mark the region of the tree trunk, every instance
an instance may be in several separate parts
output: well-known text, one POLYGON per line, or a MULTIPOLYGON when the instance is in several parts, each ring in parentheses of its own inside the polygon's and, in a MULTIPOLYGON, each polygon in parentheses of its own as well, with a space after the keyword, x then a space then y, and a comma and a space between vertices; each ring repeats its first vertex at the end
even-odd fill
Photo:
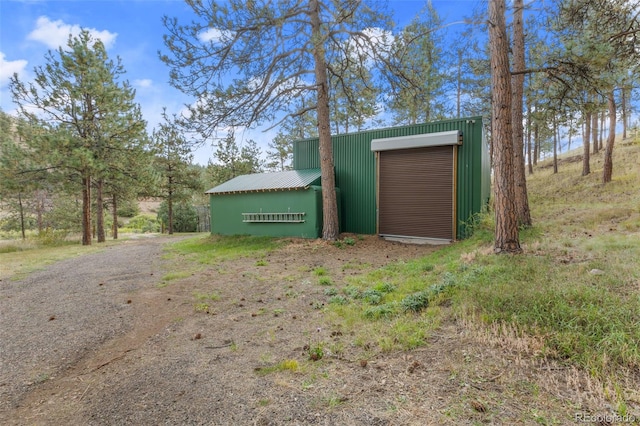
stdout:
POLYGON ((624 141, 627 137, 627 115, 626 94, 626 89, 623 87, 621 91, 621 107, 622 119, 623 129, 622 138, 624 141))
POLYGON ((112 205, 113 213, 112 211, 113 219, 113 228, 112 232, 114 240, 118 239, 118 223, 117 202, 117 197, 114 193, 112 196, 112 205))
POLYGON ((492 91, 492 135, 494 142, 494 171, 495 217, 496 221, 494 249, 495 253, 518 253, 522 251, 520 246, 519 239, 518 219, 515 202, 515 192, 514 161, 511 105, 512 98, 511 89, 511 78, 508 53, 509 48, 506 30, 505 15, 505 0, 489 0, 489 24, 490 56, 492 91))
POLYGON ((532 137, 531 114, 531 103, 527 101, 527 150, 528 166, 528 170, 530 175, 534 173, 533 167, 532 156, 532 137))
POLYGON ((43 217, 45 202, 45 198, 44 191, 38 189, 35 194, 36 196, 36 212, 38 231, 39 235, 44 230, 43 222, 43 217))
POLYGON ((583 161, 582 176, 590 175, 590 146, 591 124, 591 114, 587 112, 585 114, 585 127, 583 135, 583 161))
POLYGON ((592 131, 593 149, 593 153, 596 154, 599 152, 598 142, 599 138, 598 127, 599 114, 597 113, 593 113, 592 116, 592 131))
POLYGON ((567 151, 569 151, 571 150, 571 146, 573 130, 572 123, 573 125, 572 119, 569 119, 569 125, 568 138, 568 142, 567 151))
POLYGON ((556 117, 554 117, 553 124, 553 130, 554 134, 553 141, 553 166, 554 174, 558 173, 557 151, 559 135, 559 132, 558 125, 556 117))
POLYGON ((82 188, 82 245, 91 245, 92 241, 91 212, 91 179, 87 172, 82 179, 83 190, 82 188))
POLYGON ((327 69, 323 42, 324 38, 321 32, 320 11, 318 0, 310 0, 309 4, 312 38, 314 44, 313 51, 317 92, 317 120, 319 139, 319 148, 321 172, 321 179, 323 206, 323 224, 322 239, 330 241, 336 240, 339 234, 339 229, 334 169, 333 153, 330 129, 330 120, 329 101, 327 81, 327 69))
POLYGON ((599 150, 603 150, 603 143, 605 127, 606 119, 606 112, 602 111, 600 115, 600 127, 599 138, 599 142, 598 147, 599 145, 599 150))
POLYGON ((539 136, 539 128, 537 123, 535 123, 534 126, 534 143, 533 164, 537 165, 540 153, 539 155, 540 148, 539 150, 540 143, 539 136))
POLYGON ((609 130, 609 133, 604 152, 603 181, 603 183, 609 183, 612 179, 612 171, 613 167, 612 158, 612 154, 614 146, 615 138, 616 109, 615 99, 613 89, 608 95, 609 130))
MULTIPOLYGON (((526 181, 524 150, 523 107, 524 74, 516 74, 511 77, 512 89, 512 102, 511 107, 513 139, 514 165, 514 181, 516 210, 518 215, 518 224, 524 226, 531 226, 532 222, 528 200, 526 181)), ((525 47, 523 23, 523 16, 524 0, 514 0, 513 5, 514 12, 513 15, 513 71, 523 71, 525 67, 525 47)))
MULTIPOLYGON (((171 235, 173 234, 173 194, 172 190, 169 190, 167 200, 168 218, 168 222, 167 226, 168 234, 171 235)), ((169 180, 171 181, 171 177, 169 180)))
POLYGON ((26 240, 25 224, 24 217, 24 210, 22 201, 21 192, 18 192, 18 201, 19 209, 20 221, 21 229, 22 241, 26 240))
POLYGON ((106 242, 106 238, 104 224, 104 209, 103 190, 104 182, 102 178, 97 180, 96 191, 96 216, 97 238, 98 243, 106 242))

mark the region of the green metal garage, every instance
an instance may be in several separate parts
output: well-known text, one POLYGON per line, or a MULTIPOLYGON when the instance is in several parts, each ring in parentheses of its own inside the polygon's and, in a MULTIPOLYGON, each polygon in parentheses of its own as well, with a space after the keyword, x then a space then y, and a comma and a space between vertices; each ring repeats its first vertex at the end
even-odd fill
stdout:
MULTIPOLYGON (((333 136, 332 139, 341 231, 364 234, 377 234, 388 237, 416 238, 439 241, 450 241, 467 237, 467 225, 474 214, 481 212, 488 202, 490 194, 490 170, 488 148, 484 138, 482 116, 374 130, 333 136)), ((321 235, 322 205, 319 190, 313 187, 320 185, 319 140, 315 138, 294 142, 293 172, 241 176, 210 190, 212 232, 225 234, 290 235, 315 238, 321 235), (265 216, 246 216, 250 213, 284 213, 301 211, 313 223, 285 222, 260 222, 265 216), (280 179, 295 179, 286 173, 298 173, 297 183, 271 184, 280 179), (302 196, 307 192, 314 192, 315 198, 310 195, 302 196), (295 202, 289 197, 295 194, 295 202), (310 205, 313 198, 317 204, 310 205)))

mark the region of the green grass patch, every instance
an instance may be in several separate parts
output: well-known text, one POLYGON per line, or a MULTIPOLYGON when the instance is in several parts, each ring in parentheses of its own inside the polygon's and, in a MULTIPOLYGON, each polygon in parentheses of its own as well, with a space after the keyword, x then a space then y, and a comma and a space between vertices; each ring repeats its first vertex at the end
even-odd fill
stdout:
POLYGON ((329 286, 333 285, 333 282, 330 277, 325 276, 321 276, 318 280, 318 284, 322 286, 329 286))
POLYGON ((328 304, 327 312, 333 322, 353 332, 355 344, 361 346, 365 352, 415 348, 423 344, 443 320, 461 318, 487 328, 505 325, 523 335, 534 336, 543 342, 543 355, 580 368, 603 380, 615 382, 629 371, 639 371, 640 365, 640 266, 637 260, 640 256, 640 172, 636 161, 640 156, 640 145, 616 148, 614 182, 603 186, 599 172, 582 178, 578 163, 562 164, 560 174, 554 175, 547 169, 539 169, 529 181, 530 202, 535 226, 521 231, 522 255, 494 255, 492 249, 493 231, 492 216, 481 215, 474 219, 474 236, 441 249, 422 258, 390 264, 359 276, 349 277, 347 285, 339 289, 340 300, 328 304))
POLYGON ((203 293, 198 292, 194 292, 194 296, 196 300, 203 301, 216 301, 220 299, 220 297, 218 293, 217 292, 203 293))
POLYGON ((287 371, 294 372, 298 371, 300 367, 298 361, 294 359, 285 359, 274 365, 262 367, 258 367, 253 370, 260 375, 265 375, 277 372, 287 371))
POLYGON ((201 264, 210 264, 226 260, 231 260, 243 257, 254 256, 259 253, 261 257, 268 253, 277 249, 285 244, 286 240, 279 239, 271 237, 249 236, 235 236, 199 235, 193 238, 189 238, 172 244, 168 247, 167 251, 169 258, 175 258, 186 257, 191 260, 201 264))
POLYGON ((14 240, 0 245, 0 280, 6 279, 19 280, 24 278, 29 274, 55 262, 103 250, 104 248, 119 243, 111 241, 99 245, 95 244, 91 246, 83 246, 76 242, 66 242, 62 244, 57 243, 53 245, 43 244, 36 239, 29 239, 25 241, 14 240))
MULTIPOLYGON (((636 343, 640 340, 640 298, 636 293, 633 298, 621 293, 612 285, 605 270, 603 275, 593 275, 588 265, 557 263, 554 255, 536 256, 526 254, 522 256, 488 256, 484 261, 488 263, 482 274, 477 275, 475 284, 456 294, 457 306, 463 310, 467 316, 480 318, 485 323, 509 323, 528 334, 545 336, 545 344, 548 355, 568 361, 600 376, 605 375, 621 367, 634 369, 640 367, 640 352, 636 343)), ((640 250, 635 249, 636 255, 640 255, 640 250)))
POLYGON ((167 273, 168 274, 163 275, 162 280, 163 283, 170 283, 168 282, 173 281, 183 279, 192 276, 192 272, 191 271, 183 270, 178 270, 180 271, 175 271, 167 273))
POLYGON ((313 274, 320 277, 320 276, 324 276, 328 274, 328 273, 327 269, 321 266, 322 267, 317 267, 313 269, 313 274))

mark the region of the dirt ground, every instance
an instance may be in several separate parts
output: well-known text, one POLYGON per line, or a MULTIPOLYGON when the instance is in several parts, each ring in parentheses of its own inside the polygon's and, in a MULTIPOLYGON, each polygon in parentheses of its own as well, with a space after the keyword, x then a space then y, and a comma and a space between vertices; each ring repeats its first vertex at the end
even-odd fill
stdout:
POLYGON ((0 425, 359 425, 524 424, 575 424, 577 420, 599 420, 596 416, 610 411, 602 395, 602 388, 581 372, 541 360, 536 354, 537 342, 513 334, 508 330, 481 330, 459 321, 444 323, 421 348, 406 352, 384 352, 371 347, 366 363, 350 335, 334 325, 321 307, 327 298, 312 271, 322 266, 338 288, 349 275, 361 274, 372 268, 423 255, 438 248, 387 242, 368 236, 347 249, 319 241, 294 241, 264 257, 262 262, 249 258, 212 264, 186 278, 159 285, 176 261, 162 260, 162 245, 177 238, 160 237, 127 241, 97 253, 59 262, 20 281, 0 281, 0 425), (309 360, 307 345, 317 340, 344 348, 340 354, 328 353, 318 361, 309 360), (298 369, 276 368, 283 360, 296 360, 298 369), (199 297, 216 293, 217 301, 199 297))

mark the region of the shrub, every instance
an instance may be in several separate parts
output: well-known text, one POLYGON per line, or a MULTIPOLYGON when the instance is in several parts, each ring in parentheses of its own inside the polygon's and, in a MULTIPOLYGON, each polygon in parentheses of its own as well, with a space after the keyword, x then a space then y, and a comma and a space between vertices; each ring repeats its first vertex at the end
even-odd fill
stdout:
POLYGON ((117 211, 118 216, 122 217, 131 218, 135 217, 136 215, 140 214, 140 209, 137 200, 128 200, 120 203, 119 204, 117 211))
POLYGON ((384 295, 383 293, 377 290, 373 289, 368 289, 363 292, 361 296, 363 300, 372 305, 377 305, 381 302, 384 295))
POLYGON ((424 290, 419 292, 414 293, 407 296, 400 302, 401 307, 406 311, 418 312, 423 309, 427 307, 429 303, 429 298, 430 290, 424 290))
MULTIPOLYGON (((173 232, 197 232, 199 220, 197 211, 194 206, 185 202, 182 202, 173 204, 173 232)), ((158 212, 158 218, 165 227, 165 229, 168 225, 168 206, 165 200, 160 205, 158 212)))
POLYGON ((146 215, 138 215, 131 219, 126 227, 134 232, 147 233, 151 233, 160 232, 160 224, 157 219, 150 215, 146 215))
POLYGON ((394 304, 384 304, 370 307, 364 311, 364 317, 371 319, 377 319, 390 317, 396 313, 396 308, 394 304))

